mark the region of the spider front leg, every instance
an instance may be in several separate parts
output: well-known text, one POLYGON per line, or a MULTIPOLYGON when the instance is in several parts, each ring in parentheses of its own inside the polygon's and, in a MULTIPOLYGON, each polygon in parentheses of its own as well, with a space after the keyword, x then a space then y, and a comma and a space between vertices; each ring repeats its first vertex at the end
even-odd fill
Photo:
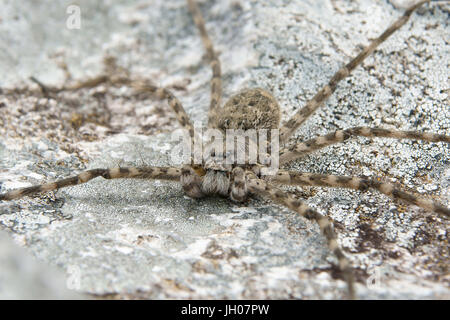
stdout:
POLYGON ((11 200, 38 193, 40 193, 80 184, 88 182, 88 181, 100 176, 106 179, 128 178, 153 179, 176 181, 180 180, 181 170, 182 169, 170 167, 117 167, 119 168, 101 169, 93 169, 85 171, 75 176, 40 185, 17 189, 0 195, 0 200, 11 200))
POLYGON ((420 207, 429 211, 433 211, 445 216, 450 216, 450 209, 434 201, 408 193, 391 183, 381 182, 376 179, 371 179, 355 177, 306 173, 291 171, 279 171, 276 176, 271 177, 271 181, 275 183, 289 185, 301 185, 327 187, 333 187, 354 189, 362 191, 366 191, 370 188, 375 189, 384 194, 394 199, 400 199, 409 203, 420 207))
POLYGON ((329 249, 335 254, 339 262, 339 267, 343 274, 347 285, 349 299, 356 299, 354 284, 354 278, 352 268, 348 260, 343 253, 337 242, 337 237, 330 220, 311 208, 304 202, 292 195, 271 185, 265 181, 257 178, 253 172, 246 172, 248 190, 253 193, 261 195, 270 199, 275 202, 285 206, 301 215, 307 219, 316 221, 323 235, 326 237, 329 249))
POLYGON ((445 142, 450 143, 450 137, 442 134, 438 134, 414 131, 402 131, 378 128, 360 127, 355 127, 349 129, 336 131, 332 133, 314 138, 304 142, 299 143, 288 148, 280 150, 280 164, 295 160, 312 152, 333 144, 343 142, 354 136, 361 136, 369 138, 378 137, 385 137, 399 139, 405 139, 420 140, 432 142, 445 142))
POLYGON ((50 86, 43 83, 31 75, 30 80, 38 85, 40 90, 44 96, 48 97, 52 94, 55 94, 66 91, 76 91, 82 89, 87 89, 96 87, 103 84, 113 85, 128 85, 132 82, 130 76, 127 70, 118 66, 114 57, 108 56, 103 59, 104 69, 102 73, 94 77, 75 81, 68 81, 73 78, 65 62, 61 62, 60 66, 65 74, 65 78, 63 86, 59 87, 50 86))
POLYGON ((185 165, 181 170, 180 180, 183 189, 186 194, 190 197, 195 199, 204 197, 204 194, 202 186, 203 182, 203 177, 205 173, 206 173, 202 167, 197 166, 193 165, 194 166, 185 165))

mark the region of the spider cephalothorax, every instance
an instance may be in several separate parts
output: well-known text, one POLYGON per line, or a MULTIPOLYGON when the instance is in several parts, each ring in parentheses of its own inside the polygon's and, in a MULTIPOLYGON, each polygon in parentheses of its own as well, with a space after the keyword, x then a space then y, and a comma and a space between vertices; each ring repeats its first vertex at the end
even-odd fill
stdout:
POLYGON ((256 161, 250 162, 247 155, 242 163, 237 162, 239 153, 248 155, 250 148, 257 148, 259 130, 270 135, 269 129, 278 129, 280 120, 280 109, 278 103, 272 95, 263 89, 258 88, 245 90, 231 97, 221 111, 216 123, 211 124, 212 128, 218 128, 223 135, 220 153, 213 149, 203 161, 201 166, 185 166, 182 171, 181 182, 187 195, 193 198, 198 198, 208 195, 216 195, 229 196, 231 200, 242 202, 250 195, 246 183, 245 171, 250 170, 260 176, 260 169, 262 164, 256 161), (231 147, 225 144, 226 136, 231 131, 236 134, 235 130, 241 130, 243 135, 250 130, 255 130, 255 138, 247 137, 243 144, 234 141, 231 147))
MULTIPOLYGON (((285 170, 281 169, 271 174, 263 174, 263 170, 274 163, 266 155, 276 150, 271 143, 260 143, 259 139, 249 139, 243 144, 216 152, 208 152, 199 162, 189 161, 180 167, 136 167, 87 170, 75 176, 49 183, 10 191, 0 195, 0 200, 10 200, 40 192, 44 192, 83 183, 97 177, 108 179, 125 178, 154 179, 179 181, 188 197, 198 198, 210 195, 221 195, 242 203, 249 195, 259 195, 284 206, 306 218, 317 222, 331 250, 336 256, 347 285, 349 298, 355 297, 353 272, 349 262, 341 250, 331 221, 296 196, 277 187, 276 185, 312 186, 348 188, 363 191, 373 189, 395 199, 399 199, 446 217, 450 216, 450 210, 433 200, 417 196, 381 179, 318 174, 285 170), (263 148, 256 161, 251 161, 245 154, 256 145, 270 148, 263 148), (232 155, 244 154, 244 161, 236 162, 232 155)), ((224 134, 229 130, 263 130, 279 130, 279 141, 282 147, 276 154, 280 167, 324 147, 341 142, 356 136, 420 140, 431 142, 450 142, 450 136, 424 132, 391 130, 379 128, 357 127, 337 131, 305 141, 293 141, 292 145, 287 144, 297 128, 333 94, 339 82, 345 78, 358 66, 384 41, 407 22, 413 12, 428 1, 421 1, 407 9, 403 15, 376 38, 346 65, 339 69, 326 85, 321 88, 290 120, 280 126, 280 108, 274 97, 264 89, 249 89, 234 95, 222 108, 220 101, 222 95, 220 62, 206 31, 203 19, 199 9, 193 0, 187 0, 189 9, 198 28, 212 68, 211 97, 208 118, 208 129, 215 129, 224 134)), ((198 138, 196 132, 180 101, 167 88, 159 88, 148 83, 124 78, 103 75, 98 78, 56 90, 76 90, 106 82, 131 86, 138 92, 152 93, 166 99, 175 113, 180 124, 192 139, 198 138)), ((271 131, 271 139, 276 132, 271 131)))

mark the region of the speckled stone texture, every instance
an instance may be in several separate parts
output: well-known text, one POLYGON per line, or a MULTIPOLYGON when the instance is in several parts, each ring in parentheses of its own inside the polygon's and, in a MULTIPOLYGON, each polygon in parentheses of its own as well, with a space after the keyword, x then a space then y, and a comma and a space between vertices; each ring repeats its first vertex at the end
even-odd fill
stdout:
MULTIPOLYGON (((177 183, 150 181, 96 179, 89 183, 32 198, 0 203, 0 228, 39 261, 59 269, 73 280, 71 287, 90 296, 122 298, 279 299, 344 299, 347 290, 317 225, 265 200, 253 199, 243 205, 219 198, 193 200, 186 197, 177 183)), ((142 2, 126 1, 77 1, 81 9, 81 30, 65 28, 67 1, 43 1, 26 3, 0 0, 2 11, 0 22, 0 123, 0 179, 3 191, 66 177, 87 168, 140 165, 170 165, 170 133, 179 126, 167 103, 147 96, 132 95, 130 89, 101 86, 48 99, 37 93, 37 86, 29 80, 30 75, 49 85, 63 85, 64 73, 57 65, 64 61, 75 80, 100 74, 103 57, 111 56, 134 77, 146 77, 154 83, 172 89, 194 121, 206 124, 211 72, 199 36, 183 0, 142 2)), ((225 99, 245 87, 261 87, 272 93, 281 105, 283 121, 296 112, 337 70, 403 12, 406 1, 341 1, 335 0, 231 1, 199 1, 207 27, 222 62, 225 99)), ((448 96, 449 6, 441 3, 419 9, 408 23, 340 84, 332 98, 297 131, 300 140, 359 125, 422 130, 450 135, 450 113, 448 96)), ((312 188, 288 188, 334 221, 340 244, 355 267, 358 296, 363 299, 450 299, 448 222, 427 211, 392 200, 375 192, 312 188)), ((326 148, 291 164, 291 168, 309 172, 382 177, 450 206, 449 145, 396 140, 355 138, 345 143, 326 148)), ((17 277, 15 293, 27 288, 17 277)))

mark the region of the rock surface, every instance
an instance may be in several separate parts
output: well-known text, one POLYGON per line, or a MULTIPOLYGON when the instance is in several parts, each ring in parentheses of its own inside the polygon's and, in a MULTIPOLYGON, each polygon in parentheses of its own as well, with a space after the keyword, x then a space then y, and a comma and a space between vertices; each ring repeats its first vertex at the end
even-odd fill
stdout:
POLYGON ((83 296, 67 288, 71 288, 76 282, 72 280, 70 275, 66 278, 63 272, 54 267, 49 267, 47 263, 39 262, 28 253, 26 249, 20 247, 10 239, 6 233, 2 231, 0 235, 0 299, 75 299, 88 298, 88 296, 83 296))
MULTIPOLYGON (((97 179, 85 184, 36 197, 0 203, 0 226, 31 255, 71 276, 73 290, 96 296, 122 298, 164 298, 337 299, 345 297, 345 284, 333 265, 336 261, 316 225, 270 202, 254 199, 240 206, 222 198, 188 199, 176 183, 149 181, 97 179)), ((73 175, 86 168, 140 165, 170 165, 170 132, 179 127, 167 103, 145 96, 133 96, 128 88, 97 87, 45 98, 28 78, 33 76, 48 85, 62 86, 65 72, 57 65, 65 62, 75 81, 102 73, 104 56, 111 56, 134 77, 146 77, 158 85, 170 88, 178 96, 194 121, 205 124, 209 97, 210 70, 200 40, 184 1, 108 2, 77 1, 81 10, 81 29, 66 28, 68 1, 28 3, 1 1, 2 13, 0 24, 0 86, 5 89, 0 97, 0 179, 3 191, 73 175)), ((208 31, 221 57, 225 98, 244 87, 261 87, 271 92, 279 102, 286 120, 364 45, 403 12, 403 1, 277 1, 200 1, 208 31)), ((308 138, 342 128, 362 125, 421 130, 450 134, 450 111, 448 107, 448 45, 448 5, 436 4, 420 9, 409 22, 339 86, 334 96, 299 129, 297 137, 308 138)), ((450 298, 449 279, 448 223, 434 214, 393 200, 374 192, 361 193, 349 190, 294 188, 289 189, 335 221, 339 241, 355 268, 359 298, 368 299, 391 298, 397 299, 450 298)), ((292 164, 291 168, 310 172, 381 177, 450 205, 449 148, 443 144, 359 138, 319 151, 292 164)), ((0 271, 15 281, 17 298, 21 298, 21 282, 9 268, 0 271)), ((0 296, 7 296, 2 286, 0 296)))

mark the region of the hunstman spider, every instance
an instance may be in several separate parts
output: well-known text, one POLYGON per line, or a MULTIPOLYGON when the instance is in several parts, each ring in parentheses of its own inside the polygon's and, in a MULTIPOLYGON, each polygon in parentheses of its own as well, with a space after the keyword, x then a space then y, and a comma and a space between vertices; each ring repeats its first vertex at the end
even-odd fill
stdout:
MULTIPOLYGON (((356 298, 352 267, 341 249, 331 220, 308 205, 297 196, 278 187, 282 185, 332 187, 353 189, 361 191, 372 189, 384 194, 446 217, 450 216, 450 209, 434 201, 403 190, 397 185, 372 178, 318 174, 307 172, 300 172, 280 169, 275 176, 260 175, 264 163, 251 164, 247 163, 218 168, 205 162, 199 165, 191 163, 180 167, 155 167, 151 166, 135 167, 100 168, 85 171, 75 176, 49 183, 9 191, 0 195, 0 200, 11 200, 38 193, 84 183, 97 177, 108 179, 127 178, 168 180, 180 182, 185 193, 192 198, 199 198, 210 195, 217 195, 227 196, 234 201, 243 202, 251 195, 261 196, 287 207, 302 216, 316 222, 327 241, 329 248, 338 258, 340 268, 347 284, 349 298, 356 298)), ((208 116, 208 127, 224 131, 228 129, 279 129, 281 149, 279 153, 281 166, 330 145, 340 143, 357 136, 420 140, 436 143, 450 143, 450 136, 426 132, 393 130, 373 127, 356 127, 340 130, 305 141, 295 141, 289 140, 295 132, 333 93, 340 82, 344 79, 397 30, 407 23, 414 11, 430 1, 421 1, 411 6, 398 19, 348 63, 339 69, 327 84, 323 87, 285 123, 280 125, 280 108, 274 97, 264 89, 247 89, 231 97, 225 105, 221 104, 222 90, 220 61, 206 30, 204 20, 198 7, 194 0, 187 0, 188 6, 202 39, 212 70, 210 106, 208 116)), ((58 88, 47 87, 34 78, 45 94, 96 86, 101 83, 120 84, 132 87, 137 92, 145 92, 155 94, 166 99, 176 115, 180 125, 194 138, 194 126, 179 100, 166 88, 161 88, 144 81, 132 81, 125 77, 101 77, 58 88)))

